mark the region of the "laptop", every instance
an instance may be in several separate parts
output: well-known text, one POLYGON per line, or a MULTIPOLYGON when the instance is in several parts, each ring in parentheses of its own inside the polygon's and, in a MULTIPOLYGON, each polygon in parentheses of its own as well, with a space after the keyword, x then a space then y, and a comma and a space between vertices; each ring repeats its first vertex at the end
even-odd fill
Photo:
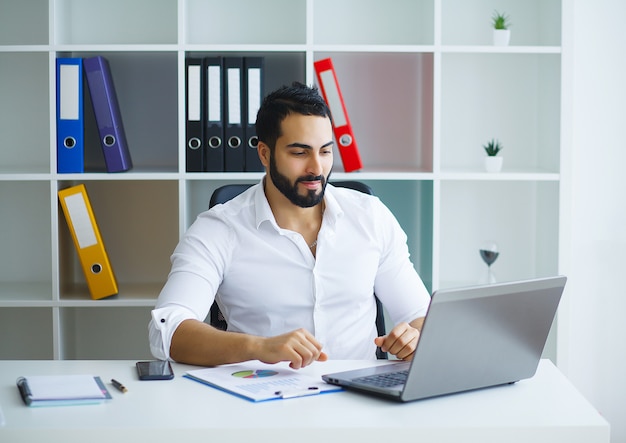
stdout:
POLYGON ((535 374, 566 282, 566 276, 553 277, 464 288, 439 290, 433 293, 417 347, 411 362, 396 362, 367 368, 322 375, 323 381, 349 389, 406 402, 500 385, 511 384, 523 379, 530 378, 535 374))

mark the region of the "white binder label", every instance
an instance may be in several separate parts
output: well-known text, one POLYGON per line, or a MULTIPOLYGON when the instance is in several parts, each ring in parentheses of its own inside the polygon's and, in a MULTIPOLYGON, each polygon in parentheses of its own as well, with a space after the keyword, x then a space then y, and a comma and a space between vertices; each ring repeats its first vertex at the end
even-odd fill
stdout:
POLYGON ((221 68, 218 66, 209 66, 208 69, 208 99, 208 121, 215 122, 221 122, 222 118, 221 113, 221 68))
POLYGON ((320 78, 324 86, 329 106, 335 126, 340 127, 345 126, 347 123, 346 117, 343 110, 339 93, 338 87, 334 79, 333 73, 330 69, 320 73, 320 78))
POLYGON ((256 120, 257 114, 261 104, 261 70, 258 68, 249 68, 248 73, 248 124, 253 124, 256 120))
POLYGON ((78 65, 70 65, 64 64, 60 66, 60 119, 65 120, 79 120, 79 84, 81 72, 78 65))
POLYGON ((73 226, 80 249, 95 245, 97 244, 97 241, 95 231, 90 219, 86 204, 82 194, 78 193, 65 197, 65 202, 69 216, 73 226))
POLYGON ((241 82, 240 78, 241 74, 240 69, 236 68, 228 69, 228 124, 241 124, 241 98, 240 90, 241 82))
POLYGON ((188 95, 187 99, 188 111, 188 121, 201 121, 201 107, 201 70, 200 66, 194 66, 188 66, 188 95))

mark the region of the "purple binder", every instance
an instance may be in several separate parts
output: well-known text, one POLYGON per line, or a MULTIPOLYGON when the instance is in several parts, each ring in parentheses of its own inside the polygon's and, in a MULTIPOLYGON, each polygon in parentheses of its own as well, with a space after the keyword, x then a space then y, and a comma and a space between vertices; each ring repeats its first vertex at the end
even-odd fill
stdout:
POLYGON ((104 155, 107 172, 119 172, 126 171, 132 168, 132 162, 129 151, 114 85, 108 62, 104 57, 98 56, 84 59, 83 64, 100 137, 100 140, 104 155))

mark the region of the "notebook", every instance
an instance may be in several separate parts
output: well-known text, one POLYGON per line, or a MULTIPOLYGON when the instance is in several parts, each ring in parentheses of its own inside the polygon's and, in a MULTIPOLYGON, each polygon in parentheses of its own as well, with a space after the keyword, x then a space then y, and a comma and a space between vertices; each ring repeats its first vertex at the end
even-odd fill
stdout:
POLYGON ((412 362, 397 362, 366 368, 323 375, 323 381, 350 389, 405 402, 500 385, 510 384, 533 376, 537 369, 566 281, 564 276, 545 278, 464 288, 440 290, 433 293, 417 347, 412 362))
POLYGON ((109 392, 100 378, 92 375, 36 375, 19 377, 17 381, 17 386, 23 401, 28 406, 33 407, 90 404, 97 404, 112 398, 109 392))

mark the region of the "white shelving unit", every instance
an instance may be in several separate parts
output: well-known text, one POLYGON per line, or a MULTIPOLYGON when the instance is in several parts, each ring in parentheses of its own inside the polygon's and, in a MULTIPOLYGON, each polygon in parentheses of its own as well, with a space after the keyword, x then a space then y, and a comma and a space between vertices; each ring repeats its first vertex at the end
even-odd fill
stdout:
POLYGON ((227 182, 258 182, 261 173, 185 173, 184 57, 214 54, 263 55, 266 61, 266 92, 293 81, 314 83, 313 61, 327 56, 333 59, 365 167, 361 172, 345 174, 338 154, 333 178, 365 180, 393 211, 408 234, 413 262, 430 289, 476 283, 486 270, 477 251, 482 240, 497 240, 502 254, 493 268, 500 281, 556 274, 558 270, 561 128, 561 0, 398 0, 387 2, 368 0, 112 0, 3 0, 0 4, 0 189, 0 334, 16 338, 0 342, 0 358, 115 359, 149 358, 146 327, 151 309, 169 270, 169 257, 180 236, 206 206, 213 189, 227 182), (88 98, 85 103, 86 167, 85 174, 57 174, 56 169, 55 59, 60 56, 84 57, 101 54, 109 59, 135 168, 127 173, 106 174, 88 98), (119 295, 103 300, 91 301, 57 198, 58 189, 85 182, 119 285, 119 295), (491 46, 490 18, 495 9, 508 13, 513 23, 510 47, 491 46), (505 145, 503 173, 491 174, 482 171, 483 144, 495 136, 505 145))

